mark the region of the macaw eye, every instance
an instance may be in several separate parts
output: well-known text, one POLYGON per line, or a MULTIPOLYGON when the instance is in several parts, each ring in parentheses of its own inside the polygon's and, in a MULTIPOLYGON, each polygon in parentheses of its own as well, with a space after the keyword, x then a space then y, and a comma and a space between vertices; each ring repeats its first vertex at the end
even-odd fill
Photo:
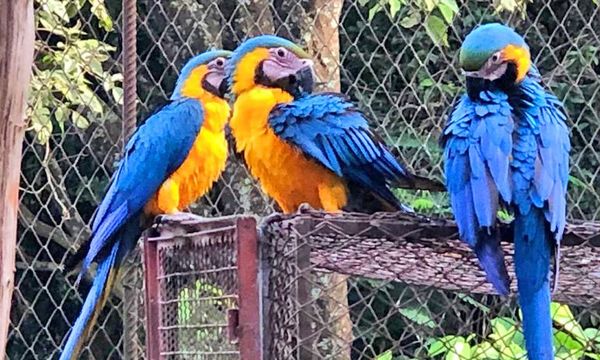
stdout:
POLYGON ((286 54, 286 53, 285 49, 281 48, 280 47, 277 51, 277 55, 282 58, 284 58, 286 54))
POLYGON ((224 65, 224 60, 221 58, 217 58, 215 62, 218 67, 223 67, 224 65))
POLYGON ((494 63, 498 63, 500 60, 500 54, 498 53, 494 53, 491 58, 492 62, 494 63))

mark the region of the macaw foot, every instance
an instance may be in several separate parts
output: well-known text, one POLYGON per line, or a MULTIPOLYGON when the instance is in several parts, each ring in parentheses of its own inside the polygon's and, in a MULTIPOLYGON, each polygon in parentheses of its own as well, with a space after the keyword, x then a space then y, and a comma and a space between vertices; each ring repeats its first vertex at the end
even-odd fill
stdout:
POLYGON ((197 221, 203 218, 192 213, 186 212, 174 212, 176 213, 158 215, 155 219, 155 224, 160 225, 170 223, 183 223, 197 221))
POLYGON ((299 214, 309 213, 316 210, 307 203, 303 203, 301 204, 300 204, 297 210, 298 215, 299 214))

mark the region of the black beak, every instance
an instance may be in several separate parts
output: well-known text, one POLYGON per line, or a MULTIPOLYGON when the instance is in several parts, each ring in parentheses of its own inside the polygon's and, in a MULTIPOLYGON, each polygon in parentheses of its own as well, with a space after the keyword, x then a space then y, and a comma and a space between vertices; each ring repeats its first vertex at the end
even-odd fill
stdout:
POLYGON ((219 97, 224 98, 228 91, 228 82, 226 77, 224 77, 220 84, 219 88, 218 89, 219 97))
POLYGON ((301 93, 312 93, 314 89, 314 83, 315 83, 313 75, 313 70, 311 66, 305 66, 298 71, 295 75, 297 83, 297 87, 301 93))
POLYGON ((312 93, 314 86, 314 81, 312 68, 309 66, 305 66, 299 70, 295 73, 284 77, 277 80, 275 85, 289 93, 296 98, 308 93, 312 93))

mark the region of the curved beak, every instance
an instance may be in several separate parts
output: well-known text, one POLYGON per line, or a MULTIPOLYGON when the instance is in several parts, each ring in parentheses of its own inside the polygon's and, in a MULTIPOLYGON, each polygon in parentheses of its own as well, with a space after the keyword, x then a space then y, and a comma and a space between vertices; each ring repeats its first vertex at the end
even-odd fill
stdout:
POLYGON ((203 82, 203 87, 207 90, 213 94, 222 98, 224 97, 227 91, 227 87, 226 74, 224 70, 214 68, 209 70, 205 76, 203 82))
POLYGON ((308 59, 302 59, 297 70, 279 78, 276 82, 280 88, 284 89, 295 97, 297 97, 303 94, 310 93, 314 90, 314 76, 313 61, 308 59))

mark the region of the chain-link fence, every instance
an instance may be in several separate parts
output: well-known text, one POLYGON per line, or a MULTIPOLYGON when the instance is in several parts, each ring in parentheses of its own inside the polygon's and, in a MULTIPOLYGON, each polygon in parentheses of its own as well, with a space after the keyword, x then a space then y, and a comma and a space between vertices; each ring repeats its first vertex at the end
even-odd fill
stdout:
MULTIPOLYGON (((571 179, 569 187, 569 218, 594 221, 600 219, 600 153, 596 151, 600 124, 600 64, 600 11, 596 0, 560 1, 492 0, 279 0, 226 1, 208 0, 137 1, 139 121, 169 96, 179 69, 189 57, 213 46, 232 49, 247 36, 273 32, 301 43, 314 55, 322 89, 339 89, 358 102, 376 130, 410 167, 420 174, 441 178, 441 151, 437 143, 447 109, 461 91, 463 82, 455 60, 460 41, 478 22, 504 20, 525 35, 547 85, 566 103, 572 131, 571 179)), ((88 222, 105 189, 123 144, 123 125, 120 114, 123 89, 121 70, 121 0, 35 0, 36 22, 36 58, 28 109, 30 128, 26 136, 23 153, 16 282, 9 335, 8 360, 56 358, 66 334, 77 315, 89 283, 84 282, 79 290, 72 287, 76 274, 62 267, 71 254, 88 235, 88 222)), ((513 310, 494 311, 497 298, 453 294, 452 302, 438 291, 393 283, 351 279, 349 299, 364 298, 359 310, 386 320, 360 330, 370 337, 362 346, 362 356, 367 358, 392 344, 397 348, 408 342, 433 344, 440 334, 399 332, 411 316, 421 328, 433 320, 447 335, 474 345, 469 332, 484 334, 487 328, 512 330, 510 322, 518 319, 513 310), (420 312, 442 310, 448 319, 440 324, 420 312), (390 308, 400 297, 412 306, 390 308)), ((142 276, 140 267, 135 265, 113 292, 81 358, 106 359, 139 358, 144 356, 142 276)), ((211 192, 191 210, 205 216, 249 213, 263 215, 273 212, 273 204, 252 181, 243 166, 232 156, 225 174, 211 192)), ((569 311, 581 322, 555 336, 576 350, 576 344, 584 344, 589 358, 600 356, 595 342, 588 337, 598 325, 597 316, 573 306, 569 311)), ((422 213, 449 215, 446 195, 397 190, 397 195, 422 213)), ((382 359, 402 358, 396 352, 382 359)), ((132 257, 132 264, 140 264, 138 255, 132 257)), ((423 352, 410 355, 417 358, 427 357, 423 352)))

